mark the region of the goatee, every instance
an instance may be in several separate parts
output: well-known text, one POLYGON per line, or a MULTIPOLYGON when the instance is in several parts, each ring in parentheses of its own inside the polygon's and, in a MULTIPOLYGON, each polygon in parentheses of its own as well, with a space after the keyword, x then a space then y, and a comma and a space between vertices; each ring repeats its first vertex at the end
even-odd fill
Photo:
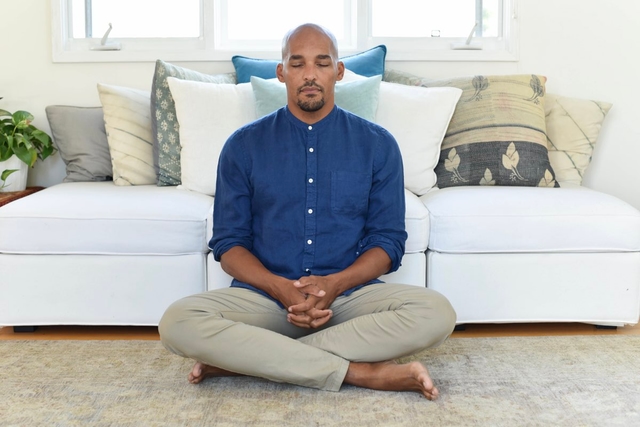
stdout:
POLYGON ((314 101, 304 101, 300 100, 298 101, 298 105, 303 111, 308 112, 315 112, 321 109, 325 104, 325 101, 322 97, 321 99, 314 101))

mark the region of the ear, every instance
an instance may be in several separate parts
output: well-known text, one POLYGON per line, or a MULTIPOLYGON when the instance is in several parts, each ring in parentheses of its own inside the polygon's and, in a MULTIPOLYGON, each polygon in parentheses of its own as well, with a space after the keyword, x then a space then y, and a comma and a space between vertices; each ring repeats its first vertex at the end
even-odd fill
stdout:
POLYGON ((345 71, 345 67, 343 62, 342 61, 338 61, 337 66, 338 72, 337 77, 337 81, 339 81, 343 79, 345 71))
POLYGON ((283 68, 284 68, 282 63, 278 63, 277 67, 276 68, 276 76, 280 82, 284 82, 283 68))

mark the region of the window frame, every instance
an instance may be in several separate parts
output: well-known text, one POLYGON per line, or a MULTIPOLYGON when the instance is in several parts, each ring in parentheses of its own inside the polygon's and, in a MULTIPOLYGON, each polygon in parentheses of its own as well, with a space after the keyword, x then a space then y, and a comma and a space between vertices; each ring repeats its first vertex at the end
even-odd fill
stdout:
MULTIPOLYGON (((71 0, 51 0, 52 14, 52 57, 54 63, 83 62, 154 62, 159 58, 168 61, 229 61, 233 55, 270 59, 280 59, 279 46, 245 46, 241 44, 225 43, 222 33, 223 27, 216 24, 216 19, 228 0, 201 0, 200 37, 189 38, 107 39, 121 44, 122 50, 106 51, 91 50, 92 46, 99 45, 103 34, 93 34, 94 38, 86 39, 72 39, 72 16, 70 8, 71 0)), ((353 54, 381 44, 387 45, 387 61, 518 61, 518 31, 517 0, 503 0, 502 14, 503 32, 502 37, 481 39, 483 50, 454 50, 450 48, 451 43, 463 43, 466 38, 437 38, 433 37, 417 38, 375 38, 370 35, 371 15, 369 0, 345 0, 351 9, 351 27, 345 29, 345 40, 341 40, 340 49, 341 56, 353 54)))

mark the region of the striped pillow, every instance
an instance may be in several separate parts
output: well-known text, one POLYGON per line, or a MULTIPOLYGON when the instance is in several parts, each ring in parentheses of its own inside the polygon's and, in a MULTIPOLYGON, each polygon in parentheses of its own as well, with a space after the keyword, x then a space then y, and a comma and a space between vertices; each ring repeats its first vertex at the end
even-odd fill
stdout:
POLYGON ((116 185, 135 185, 156 184, 156 177, 153 162, 150 109, 150 92, 123 87, 98 84, 98 91, 104 114, 105 126, 113 170, 113 180, 116 185))

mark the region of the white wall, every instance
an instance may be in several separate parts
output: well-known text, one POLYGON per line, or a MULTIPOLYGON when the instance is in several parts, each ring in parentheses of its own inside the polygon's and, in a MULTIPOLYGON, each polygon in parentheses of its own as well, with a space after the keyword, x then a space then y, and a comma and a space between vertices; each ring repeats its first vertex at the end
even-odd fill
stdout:
MULTIPOLYGON (((640 84, 640 52, 637 32, 640 28, 640 2, 633 0, 519 0, 520 58, 519 62, 473 62, 459 63, 417 62, 388 62, 387 67, 408 71, 425 77, 438 77, 483 74, 534 73, 548 76, 547 91, 561 95, 606 101, 614 105, 606 119, 584 185, 618 196, 640 209, 640 169, 637 165, 640 158, 640 84)), ((15 1, 1 0, 0 69, 0 107, 9 110, 25 109, 35 114, 35 126, 49 130, 44 111, 45 106, 53 104, 91 106, 100 106, 96 88, 98 82, 150 90, 154 63, 55 64, 51 62, 51 16, 49 0, 27 0, 15 1)), ((57 154, 55 158, 38 164, 30 175, 29 185, 51 185, 61 181, 64 175, 64 165, 57 154)), ((233 68, 231 62, 198 62, 177 64, 207 73, 231 72, 233 68)))

